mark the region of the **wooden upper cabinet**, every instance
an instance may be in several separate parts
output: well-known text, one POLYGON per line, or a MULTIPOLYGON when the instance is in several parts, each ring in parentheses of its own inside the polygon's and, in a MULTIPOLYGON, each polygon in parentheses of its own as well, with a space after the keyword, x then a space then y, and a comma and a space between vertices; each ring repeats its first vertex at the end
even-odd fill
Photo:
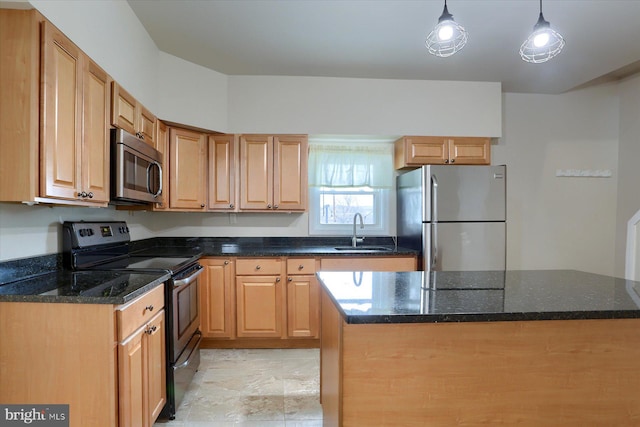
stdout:
POLYGON ((395 141, 394 154, 394 164, 396 169, 410 168, 428 164, 473 164, 486 165, 490 164, 490 138, 478 137, 443 137, 421 136, 406 136, 395 141))
POLYGON ((109 186, 110 182, 110 129, 109 122, 110 100, 111 79, 107 73, 87 57, 83 65, 83 126, 82 159, 82 186, 85 192, 89 193, 88 198, 94 201, 108 203, 110 196, 109 186), (92 193, 93 197, 89 197, 92 193))
POLYGON ((61 32, 35 10, 20 10, 0 9, 0 53, 11 60, 3 61, 0 72, 0 201, 27 202, 106 207, 109 199, 109 123, 110 77, 61 32))
POLYGON ((274 209, 278 209, 286 211, 306 211, 307 207, 308 173, 308 141, 306 136, 298 135, 282 135, 280 136, 274 136, 274 192, 273 190, 274 209))
POLYGON ((240 135, 240 210, 277 211, 307 211, 307 151, 308 147, 307 136, 303 135, 240 135))
POLYGON ((42 87, 43 94, 42 105, 43 109, 42 120, 42 146, 41 151, 42 161, 41 186, 45 197, 69 199, 79 198, 82 191, 80 183, 81 177, 80 168, 81 164, 82 124, 82 65, 81 51, 57 29, 48 22, 43 22, 42 51, 43 64, 42 87))
POLYGON ((114 81, 112 88, 111 117, 111 124, 116 127, 124 130, 142 139, 151 146, 155 146, 156 130, 156 117, 120 85, 114 81))
POLYGON ((43 75, 42 105, 41 178, 42 197, 75 200, 106 205, 109 200, 109 132, 108 117, 110 94, 110 77, 83 53, 58 30, 48 22, 44 22, 42 39, 43 75))
POLYGON ((452 164, 462 164, 469 165, 473 164, 480 165, 490 165, 490 155, 491 151, 490 146, 490 138, 466 137, 449 138, 449 162, 452 164))
POLYGON ((200 211, 204 211, 206 207, 207 141, 205 134, 180 128, 170 128, 169 151, 169 171, 170 177, 169 208, 174 209, 200 211))
POLYGON ((238 210, 236 193, 237 185, 238 153, 238 135, 212 135, 208 137, 208 169, 209 173, 208 178, 208 206, 209 210, 229 211, 233 212, 238 210))

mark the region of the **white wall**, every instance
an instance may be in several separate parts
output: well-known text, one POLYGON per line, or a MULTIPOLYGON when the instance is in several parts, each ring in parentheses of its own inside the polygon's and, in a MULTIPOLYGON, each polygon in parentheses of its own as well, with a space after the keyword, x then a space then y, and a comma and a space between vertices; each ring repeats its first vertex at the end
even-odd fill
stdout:
POLYGON ((227 76, 217 72, 189 62, 164 52, 160 52, 158 69, 159 77, 158 94, 159 106, 155 114, 162 119, 214 131, 227 132, 227 106, 228 102, 227 83, 227 76))
POLYGON ((501 135, 501 83, 462 82, 308 77, 249 76, 229 76, 229 132, 255 132, 327 134, 392 135, 421 135, 482 136, 497 137, 501 135))
POLYGON ((560 95, 532 95, 508 93, 504 95, 504 132, 499 144, 493 147, 493 164, 507 164, 507 235, 507 260, 509 269, 542 269, 569 268, 610 275, 614 273, 614 261, 618 148, 618 105, 617 86, 613 84, 592 88, 560 95), (561 178, 554 176, 557 169, 611 169, 613 178, 561 178))
POLYGON ((637 74, 619 84, 620 134, 618 164, 619 162, 617 212, 616 243, 615 251, 616 257, 615 272, 617 276, 624 278, 627 223, 640 208, 640 74, 637 74))

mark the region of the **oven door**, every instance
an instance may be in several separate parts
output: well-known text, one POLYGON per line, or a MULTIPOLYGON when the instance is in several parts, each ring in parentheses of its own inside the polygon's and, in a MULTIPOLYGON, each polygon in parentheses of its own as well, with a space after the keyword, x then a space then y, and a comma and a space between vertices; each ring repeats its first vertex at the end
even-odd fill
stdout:
POLYGON ((173 317, 172 331, 173 351, 170 362, 175 362, 186 347, 194 334, 198 330, 199 324, 198 277, 205 269, 198 263, 194 269, 189 269, 186 273, 186 278, 179 275, 173 279, 172 299, 173 317))

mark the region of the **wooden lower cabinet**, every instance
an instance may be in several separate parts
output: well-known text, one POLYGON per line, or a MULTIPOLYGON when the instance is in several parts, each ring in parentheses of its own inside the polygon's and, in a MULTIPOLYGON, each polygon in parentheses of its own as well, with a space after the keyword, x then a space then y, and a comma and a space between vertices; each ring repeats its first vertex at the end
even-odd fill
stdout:
POLYGON ((258 257, 254 258, 206 257, 199 261, 206 268, 200 282, 201 328, 204 338, 203 348, 233 347, 237 348, 250 347, 280 348, 299 347, 318 347, 320 334, 320 285, 315 275, 316 271, 414 271, 417 267, 417 258, 412 256, 336 257, 323 258, 309 257, 258 257))
POLYGON ((232 339, 236 336, 235 281, 235 259, 225 257, 223 258, 204 258, 199 261, 204 268, 200 281, 201 327, 204 338, 213 338, 232 339))
POLYGON ((320 307, 319 300, 319 284, 315 275, 316 269, 316 260, 313 258, 289 258, 287 261, 287 287, 286 291, 287 299, 287 336, 290 338, 319 338, 320 307))
POLYGON ((69 427, 102 426, 124 426, 148 427, 153 425, 166 401, 165 331, 164 318, 164 286, 159 286, 124 306, 100 304, 0 302, 0 403, 5 404, 70 404, 69 427), (155 306, 153 310, 145 309, 151 305, 155 306))
POLYGON ((282 337, 283 313, 283 291, 282 278, 283 264, 281 258, 254 258, 250 259, 237 259, 236 264, 236 299, 237 321, 237 337, 277 338, 282 337))
POLYGON ((415 271, 417 268, 417 257, 410 257, 391 256, 387 257, 332 257, 322 258, 320 262, 320 271, 387 271, 391 272, 396 271, 415 271))
POLYGON ((162 309, 151 321, 143 325, 123 341, 118 344, 119 410, 119 427, 134 426, 148 427, 152 426, 166 402, 165 351, 165 337, 164 312, 162 309))

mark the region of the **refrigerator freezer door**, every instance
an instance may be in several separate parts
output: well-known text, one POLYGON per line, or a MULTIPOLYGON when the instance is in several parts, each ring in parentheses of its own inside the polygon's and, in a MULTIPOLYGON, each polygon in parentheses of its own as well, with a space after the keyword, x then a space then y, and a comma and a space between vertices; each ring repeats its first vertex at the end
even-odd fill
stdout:
POLYGON ((475 223, 441 223, 435 224, 425 223, 423 235, 425 241, 423 266, 424 270, 441 271, 472 271, 505 270, 506 266, 506 228, 504 222, 475 223))
POLYGON ((454 221, 505 221, 506 210, 505 205, 506 171, 505 166, 446 166, 436 165, 423 167, 423 176, 425 192, 423 211, 425 221, 449 222, 454 221))

